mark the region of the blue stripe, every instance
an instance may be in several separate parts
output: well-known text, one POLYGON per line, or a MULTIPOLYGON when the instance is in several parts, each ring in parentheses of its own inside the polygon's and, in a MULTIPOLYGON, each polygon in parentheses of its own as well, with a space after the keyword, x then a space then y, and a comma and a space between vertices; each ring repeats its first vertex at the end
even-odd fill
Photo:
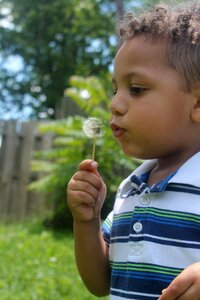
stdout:
POLYGON ((144 240, 149 241, 155 243, 157 243, 165 245, 169 245, 179 247, 195 249, 200 249, 200 243, 198 244, 186 243, 178 241, 176 241, 162 240, 158 238, 154 238, 147 236, 145 236, 141 239, 144 240))
MULTIPOLYGON (((138 234, 140 235, 148 234, 159 238, 164 237, 170 239, 175 239, 184 241, 186 240, 192 242, 199 242, 200 230, 200 226, 198 225, 192 224, 188 222, 190 224, 181 224, 176 222, 176 220, 170 223, 170 219, 168 220, 158 220, 159 218, 152 217, 147 219, 140 215, 140 219, 139 217, 129 223, 124 224, 119 226, 116 224, 113 226, 111 242, 113 243, 113 237, 115 242, 124 242, 129 240, 129 234, 132 234, 131 240, 138 240, 138 234), (134 233, 133 226, 134 222, 138 220, 142 222, 143 226, 143 230, 139 233, 134 233)), ((139 239, 140 240, 146 239, 142 235, 139 239)), ((168 244, 168 240, 167 242, 162 242, 162 244, 168 244)), ((194 247, 192 244, 188 244, 191 245, 193 249, 194 247)), ((200 248, 196 245, 195 248, 200 248)), ((182 246, 181 242, 180 243, 182 246)))
POLYGON ((111 244, 116 243, 126 243, 129 241, 135 242, 144 241, 148 241, 159 244, 165 245, 169 245, 179 247, 195 249, 200 249, 200 244, 186 243, 180 241, 166 240, 159 239, 159 237, 151 237, 143 235, 142 236, 138 236, 134 235, 135 236, 132 236, 124 238, 119 238, 115 237, 115 238, 112 237, 110 241, 111 244))
POLYGON ((141 220, 147 221, 151 220, 152 222, 157 223, 170 225, 174 226, 175 223, 177 225, 175 226, 184 227, 198 229, 200 229, 200 223, 198 222, 186 221, 175 219, 163 217, 164 218, 151 215, 148 215, 148 213, 145 217, 145 213, 142 217, 141 214, 136 214, 135 216, 138 220, 143 221, 141 220))
POLYGON ((112 273, 113 276, 119 276, 123 278, 125 277, 128 278, 146 279, 151 279, 151 280, 167 282, 171 282, 175 276, 166 275, 160 274, 159 275, 155 273, 138 272, 130 271, 121 271, 113 270, 112 273))
POLYGON ((127 219, 125 219, 115 220, 113 222, 113 227, 117 226, 122 225, 130 224, 131 218, 127 219))
POLYGON ((188 193, 193 194, 200 195, 200 190, 199 188, 195 188, 192 186, 184 184, 180 185, 170 184, 166 187, 166 190, 170 191, 179 192, 188 193))
POLYGON ((110 241, 110 243, 113 243, 111 244, 116 243, 127 243, 129 241, 129 237, 125 238, 114 238, 113 240, 113 236, 110 241))
POLYGON ((110 231, 111 231, 109 226, 104 222, 105 223, 103 223, 101 228, 104 239, 107 244, 111 243, 110 242, 110 231))

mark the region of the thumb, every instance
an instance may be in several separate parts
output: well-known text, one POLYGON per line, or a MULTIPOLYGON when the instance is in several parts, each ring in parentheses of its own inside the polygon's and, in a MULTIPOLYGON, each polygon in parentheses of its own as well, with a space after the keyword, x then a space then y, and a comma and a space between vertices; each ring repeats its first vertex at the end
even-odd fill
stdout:
POLYGON ((97 162, 93 160, 88 159, 83 161, 79 164, 78 169, 78 171, 89 171, 94 173, 98 175, 99 177, 99 174, 97 170, 98 166, 98 163, 97 162))

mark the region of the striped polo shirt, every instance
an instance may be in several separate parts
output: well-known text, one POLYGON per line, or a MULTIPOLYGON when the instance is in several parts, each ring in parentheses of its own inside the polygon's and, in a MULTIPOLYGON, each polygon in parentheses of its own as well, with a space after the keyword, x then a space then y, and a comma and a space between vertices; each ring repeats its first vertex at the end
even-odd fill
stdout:
POLYGON ((158 183, 150 187, 145 182, 151 169, 155 166, 156 162, 155 160, 146 161, 130 175, 127 179, 123 181, 119 188, 113 210, 108 216, 102 226, 103 235, 105 240, 109 247, 109 253, 111 273, 111 280, 110 299, 115 300, 124 299, 147 300, 155 300, 160 296, 162 289, 166 288, 175 277, 184 269, 188 266, 196 262, 200 261, 200 152, 198 152, 180 167, 177 171, 158 183))

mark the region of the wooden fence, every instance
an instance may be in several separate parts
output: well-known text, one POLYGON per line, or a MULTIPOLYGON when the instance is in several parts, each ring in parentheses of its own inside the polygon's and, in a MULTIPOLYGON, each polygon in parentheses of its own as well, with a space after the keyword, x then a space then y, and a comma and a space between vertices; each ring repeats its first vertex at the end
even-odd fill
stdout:
POLYGON ((30 169, 30 163, 34 150, 49 149, 52 145, 52 136, 47 134, 43 135, 39 134, 38 129, 38 123, 33 121, 33 122, 1 121, 0 122, 0 221, 5 220, 11 220, 16 221, 21 220, 31 215, 38 215, 44 213, 47 207, 45 194, 28 191, 28 185, 33 179, 33 175, 30 169))

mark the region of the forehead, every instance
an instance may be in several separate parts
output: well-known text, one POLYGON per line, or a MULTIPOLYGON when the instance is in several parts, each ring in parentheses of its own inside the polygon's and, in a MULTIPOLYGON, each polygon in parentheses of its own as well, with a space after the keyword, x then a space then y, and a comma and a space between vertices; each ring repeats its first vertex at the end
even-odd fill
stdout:
POLYGON ((155 40, 145 38, 140 36, 141 37, 135 37, 129 40, 125 41, 121 47, 118 51, 115 58, 114 71, 114 81, 117 81, 128 76, 132 77, 134 76, 152 80, 157 81, 163 80, 167 81, 171 81, 175 80, 176 84, 179 83, 182 87, 183 81, 178 72, 169 65, 166 61, 166 50, 167 44, 166 40, 155 40))
POLYGON ((165 62, 165 58, 166 42, 161 40, 159 41, 154 41, 150 39, 148 39, 148 40, 143 37, 135 37, 132 39, 128 40, 124 42, 118 51, 116 56, 115 59, 115 67, 123 63, 124 67, 131 68, 133 64, 136 68, 138 66, 142 67, 142 65, 147 66, 151 66, 155 67, 156 66, 160 68, 165 68, 169 67, 165 62))

